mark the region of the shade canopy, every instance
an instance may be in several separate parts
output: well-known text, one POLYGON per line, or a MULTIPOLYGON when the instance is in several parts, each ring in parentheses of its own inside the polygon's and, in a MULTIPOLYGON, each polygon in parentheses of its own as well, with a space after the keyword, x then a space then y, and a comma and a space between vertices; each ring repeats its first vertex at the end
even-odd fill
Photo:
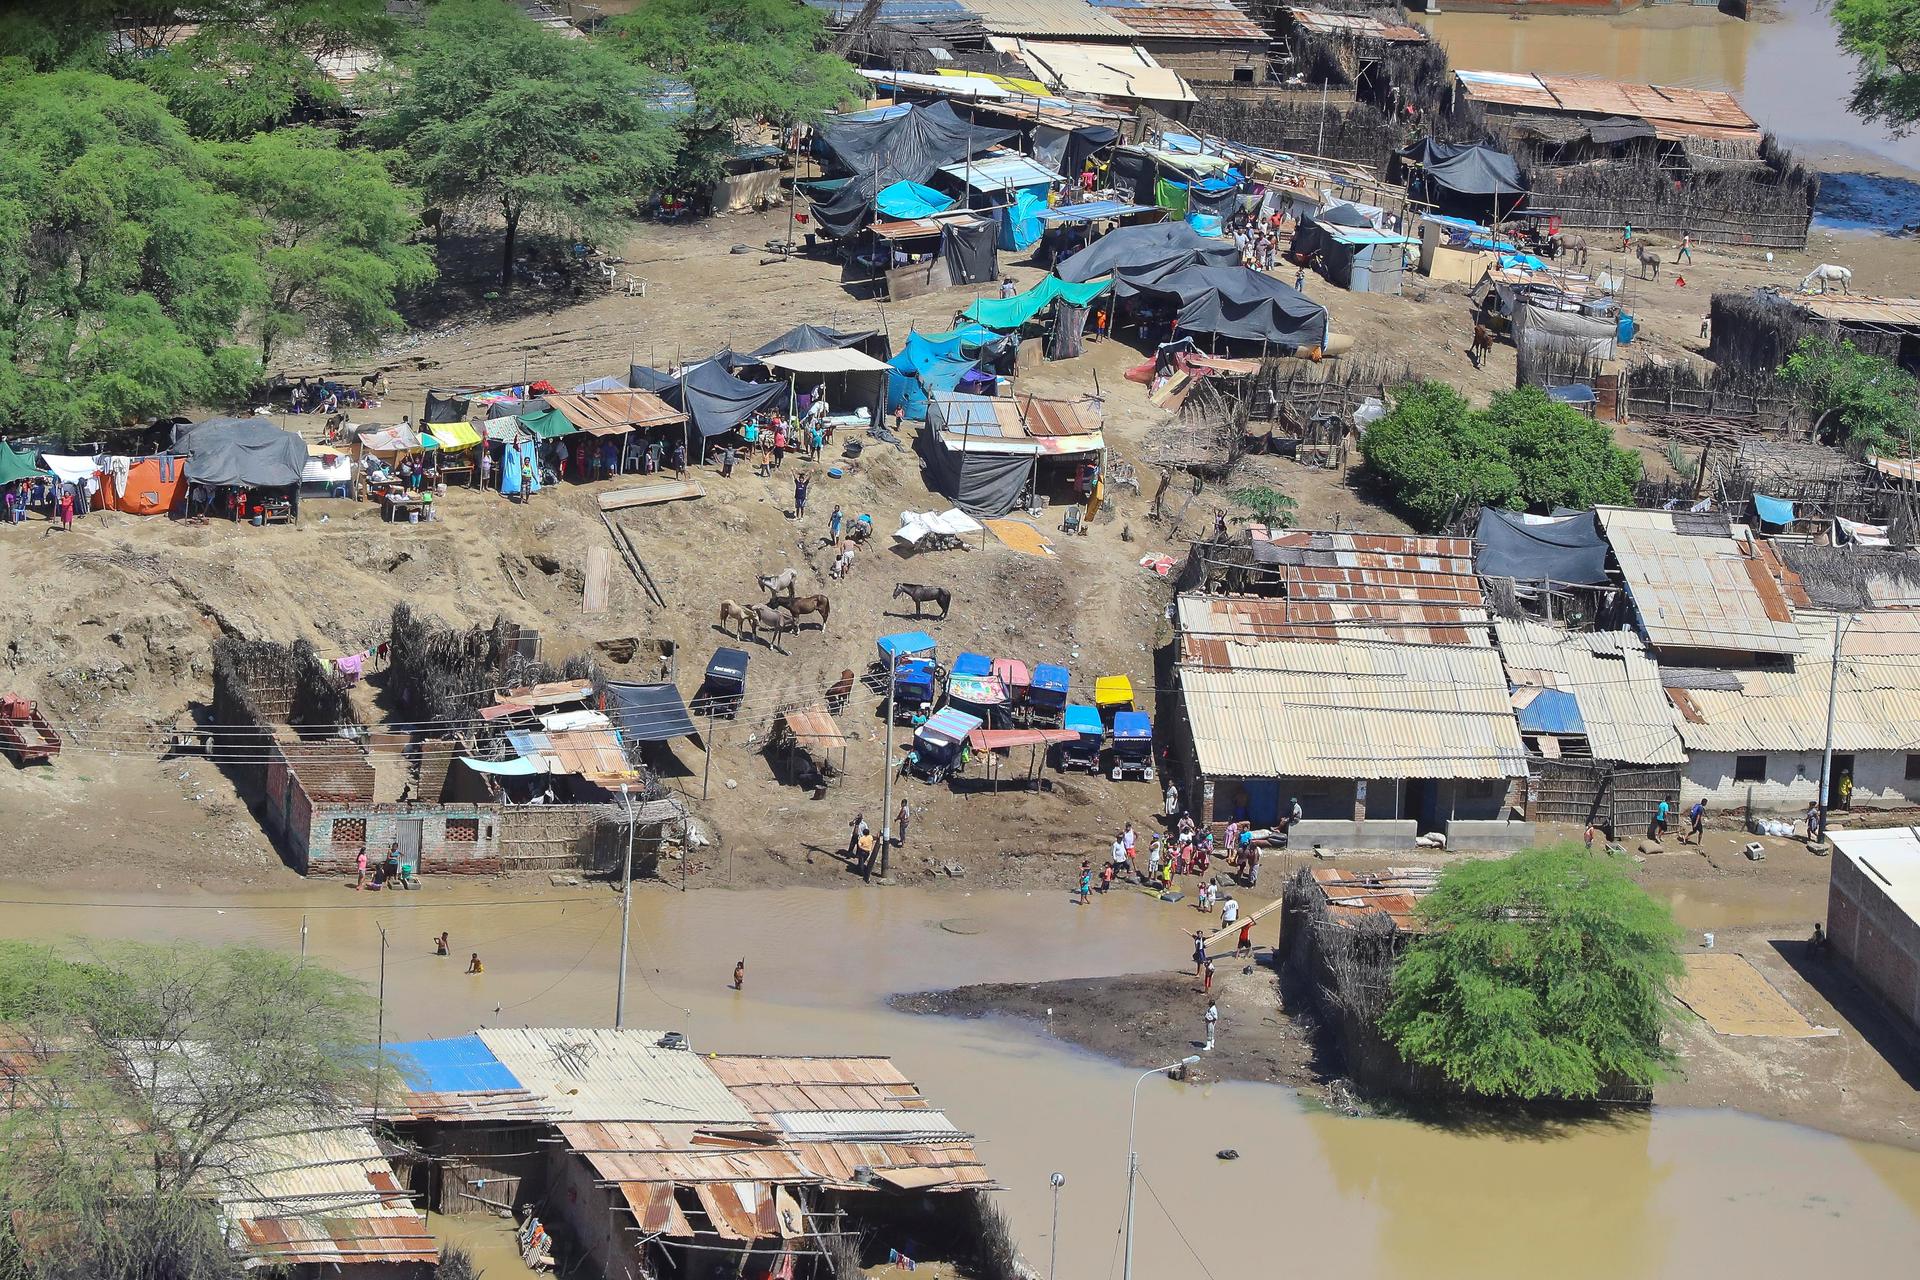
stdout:
POLYGON ((1054 272, 1067 283, 1081 283, 1122 270, 1137 275, 1156 269, 1164 271, 1196 263, 1237 264, 1240 253, 1230 240, 1203 236, 1184 220, 1119 227, 1057 265, 1054 272))
POLYGON ((817 224, 829 236, 844 237, 857 232, 871 220, 874 199, 882 190, 903 182, 926 184, 944 165, 978 155, 1019 136, 1016 130, 982 127, 956 112, 945 100, 878 115, 863 113, 834 117, 816 134, 815 149, 825 170, 850 179, 811 206, 817 224))
POLYGON ((872 330, 846 330, 803 323, 748 353, 748 358, 764 362, 764 357, 785 353, 818 351, 848 348, 865 348, 880 332, 872 330))
POLYGON ((677 687, 669 683, 631 684, 609 682, 607 687, 609 715, 627 740, 645 742, 665 741, 693 734, 696 730, 677 687))
POLYGON ((848 349, 787 352, 768 355, 760 358, 760 362, 770 368, 799 373, 866 372, 891 373, 892 366, 861 351, 848 349))
POLYGON ((1324 346, 1329 323, 1326 309, 1273 277, 1241 266, 1206 266, 1194 265, 1157 277, 1151 284, 1139 283, 1135 290, 1168 294, 1180 299, 1179 326, 1183 330, 1296 347, 1324 346))
POLYGON ((255 488, 289 488, 299 485, 308 457, 306 444, 299 436, 281 429, 262 418, 215 418, 174 428, 174 448, 187 454, 185 473, 190 481, 215 486, 255 488))

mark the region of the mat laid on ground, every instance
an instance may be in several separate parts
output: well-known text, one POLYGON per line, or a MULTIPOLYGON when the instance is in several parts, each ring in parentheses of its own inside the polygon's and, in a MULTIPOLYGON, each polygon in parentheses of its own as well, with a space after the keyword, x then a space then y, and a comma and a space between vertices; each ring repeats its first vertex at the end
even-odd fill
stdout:
POLYGON ((1679 1000, 1722 1035, 1810 1038, 1838 1035, 1838 1030, 1814 1026, 1788 1003, 1753 964, 1740 954, 1721 952, 1700 952, 1685 956, 1686 972, 1674 989, 1679 1000))
POLYGON ((598 497, 598 506, 604 512, 677 500, 704 497, 704 487, 696 481, 680 481, 668 476, 656 476, 635 485, 601 493, 598 497))
POLYGON ((987 520, 983 522, 1002 544, 1020 553, 1038 556, 1050 556, 1056 554, 1052 542, 1035 527, 1025 521, 1001 518, 987 520))

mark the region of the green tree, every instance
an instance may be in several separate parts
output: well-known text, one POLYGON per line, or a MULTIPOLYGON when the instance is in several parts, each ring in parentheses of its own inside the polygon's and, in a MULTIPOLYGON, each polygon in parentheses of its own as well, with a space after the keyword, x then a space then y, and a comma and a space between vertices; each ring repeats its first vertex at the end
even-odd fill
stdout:
POLYGON ((216 403, 239 394, 258 378, 258 364, 250 351, 231 342, 239 322, 266 299, 258 248, 263 230, 236 199, 215 187, 211 161, 150 89, 98 74, 74 71, 32 76, 0 63, 0 424, 73 437, 93 426, 116 425, 194 403, 216 403))
POLYGON ((1849 108, 1865 119, 1884 123, 1897 134, 1907 134, 1920 120, 1920 0, 1833 0, 1831 11, 1843 46, 1856 60, 1857 76, 1849 108))
POLYGON ((1591 1098, 1616 1081, 1647 1087, 1667 1075, 1674 1058, 1660 1038, 1673 1015, 1669 984, 1682 973, 1672 912, 1613 865, 1570 845, 1524 851, 1505 859, 1475 859, 1450 866, 1418 909, 1422 928, 1397 966, 1381 1029, 1408 1061, 1439 1069, 1447 1078, 1480 1095, 1497 1098, 1591 1098))
POLYGON ((257 949, 115 944, 85 948, 77 964, 43 947, 0 944, 0 1007, 10 1026, 8 1105, 0 1119, 0 1219, 53 1231, 62 1241, 56 1256, 0 1259, 0 1274, 61 1278, 237 1280, 238 1273, 206 1201, 209 1190, 245 1184, 246 1171, 275 1149, 262 1144, 315 1116, 329 1116, 370 1099, 374 1083, 373 1006, 362 985, 280 954, 257 949))
POLYGON ((1231 500, 1249 510, 1260 521, 1272 528, 1287 528, 1292 522, 1298 505, 1295 500, 1277 489, 1265 485, 1240 487, 1227 494, 1231 500))
POLYGON ((542 28, 499 0, 447 0, 432 11, 417 41, 403 59, 403 77, 391 107, 375 121, 375 133, 406 150, 415 176, 431 199, 489 210, 504 221, 501 280, 510 286, 517 238, 524 223, 590 239, 607 233, 631 208, 638 191, 668 169, 678 138, 672 127, 647 102, 648 77, 598 42, 568 41, 542 28))
POLYGON ((1441 528, 1477 506, 1543 510, 1556 506, 1580 507, 1630 501, 1641 472, 1639 455, 1614 445, 1605 427, 1532 386, 1496 394, 1486 410, 1474 410, 1456 390, 1439 382, 1423 381, 1399 390, 1392 410, 1368 428, 1360 443, 1369 470, 1392 492, 1398 505, 1423 528, 1441 528))
POLYGON ((330 133, 295 127, 216 147, 218 184, 242 201, 265 226, 266 307, 257 324, 262 363, 270 361, 276 345, 285 340, 312 338, 337 357, 365 352, 404 322, 393 308, 397 292, 427 283, 436 274, 429 249, 412 241, 420 226, 418 197, 393 181, 390 155, 339 148, 330 133))
POLYGON ((1916 407, 1920 386, 1913 375, 1889 359, 1860 352, 1850 341, 1836 343, 1810 335, 1802 340, 1781 367, 1781 380, 1798 392, 1818 418, 1820 436, 1857 454, 1896 457, 1911 457, 1920 431, 1920 408, 1916 407))
POLYGON ((300 110, 338 106, 339 90, 323 72, 322 60, 351 51, 377 52, 387 46, 396 27, 383 0, 203 0, 185 7, 168 0, 73 0, 61 3, 44 0, 12 7, 0 20, 0 56, 22 57, 40 71, 75 68, 103 70, 148 84, 164 95, 172 111, 198 136, 236 140, 284 121, 300 110))
POLYGON ((737 121, 763 120, 779 125, 815 121, 862 98, 864 82, 846 61, 829 50, 824 12, 785 0, 648 0, 635 11, 610 21, 606 40, 637 65, 687 80, 694 90, 699 126, 718 127, 737 121))

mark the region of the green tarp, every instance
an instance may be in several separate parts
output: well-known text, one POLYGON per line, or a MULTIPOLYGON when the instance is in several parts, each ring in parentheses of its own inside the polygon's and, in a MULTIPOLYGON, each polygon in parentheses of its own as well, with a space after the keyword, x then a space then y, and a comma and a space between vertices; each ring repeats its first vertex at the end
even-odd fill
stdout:
POLYGON ((519 419, 521 426, 531 431, 541 439, 551 439, 573 434, 577 429, 558 409, 549 408, 543 411, 520 414, 519 419))
POLYGON ((1033 288, 1009 298, 976 301, 962 313, 963 318, 995 330, 1010 331, 1020 327, 1057 299, 1064 299, 1071 305, 1084 307, 1111 286, 1111 278, 1077 284, 1068 283, 1051 274, 1033 288))
POLYGON ((11 484, 20 480, 48 476, 48 472, 34 466, 34 454, 16 451, 10 446, 0 442, 0 485, 11 484))
POLYGON ((1189 211, 1189 191, 1188 186, 1162 178, 1157 181, 1155 195, 1155 203, 1176 218, 1184 218, 1189 211))

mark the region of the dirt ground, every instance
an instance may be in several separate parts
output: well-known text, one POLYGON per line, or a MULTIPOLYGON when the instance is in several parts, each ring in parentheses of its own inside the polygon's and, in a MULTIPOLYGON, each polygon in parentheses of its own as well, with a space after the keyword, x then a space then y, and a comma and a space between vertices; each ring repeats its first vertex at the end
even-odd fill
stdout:
MULTIPOLYGON (((790 568, 833 600, 833 620, 772 646, 753 643, 748 703, 737 721, 717 723, 711 767, 697 746, 677 744, 662 771, 720 836, 687 870, 690 883, 846 882, 845 827, 856 811, 878 821, 885 754, 877 697, 859 689, 840 721, 853 736, 843 782, 815 801, 766 747, 778 710, 867 665, 876 634, 924 625, 947 655, 965 649, 1069 665, 1077 682, 1125 672, 1142 702, 1152 699, 1152 652, 1166 637, 1167 585, 1138 564, 1147 553, 1178 554, 1223 509, 1225 484, 1199 493, 1175 526, 1147 519, 1148 498, 1122 489, 1082 538, 1042 525, 1057 554, 1028 556, 988 538, 965 549, 906 556, 883 546, 901 511, 939 507, 912 452, 869 439, 858 457, 832 456, 845 478, 817 476, 806 521, 793 519, 791 474, 700 474, 706 498, 619 513, 669 604, 657 609, 616 563, 608 611, 582 615, 586 550, 607 543, 594 500, 618 482, 550 487, 524 507, 475 491, 451 491, 433 525, 387 525, 365 504, 309 499, 300 526, 257 529, 91 513, 66 537, 37 519, 0 537, 0 565, 13 589, 0 598, 0 682, 42 700, 70 741, 54 768, 0 772, 0 808, 36 814, 71 835, 55 860, 33 824, 0 824, 0 875, 91 880, 265 882, 286 874, 216 762, 167 757, 166 730, 210 699, 211 642, 221 634, 310 641, 325 658, 359 651, 379 638, 397 601, 463 627, 504 615, 539 628, 548 658, 592 651, 614 677, 651 678, 661 639, 678 649, 677 681, 689 690, 715 645, 734 642, 715 622, 721 599, 754 600, 756 575, 790 568), (880 535, 843 583, 828 580, 824 523, 833 505, 872 516, 880 535), (951 618, 913 621, 889 599, 899 581, 938 583, 955 592, 951 618), (638 654, 623 665, 598 645, 637 639, 638 654), (125 831, 143 832, 131 858, 125 831)), ((443 283, 438 307, 450 317, 394 343, 382 360, 350 370, 292 366, 290 373, 390 371, 391 396, 368 421, 420 414, 425 388, 541 377, 566 386, 642 361, 662 365, 728 344, 747 348, 798 322, 883 327, 897 346, 909 328, 946 329, 973 291, 953 290, 894 306, 854 299, 829 261, 731 251, 785 236, 788 216, 779 210, 638 231, 623 251, 626 271, 649 282, 644 296, 607 293, 548 306, 536 289, 492 299, 482 254, 443 283)), ((912 842, 894 858, 894 878, 994 884, 1058 883, 1127 820, 1144 820, 1160 801, 1152 785, 1049 775, 1046 790, 964 795, 908 781, 898 791, 914 807, 912 842)), ((1796 280, 1813 261, 1847 261, 1861 290, 1892 290, 1920 268, 1920 242, 1850 235, 1776 262, 1703 248, 1685 290, 1648 284, 1631 295, 1653 349, 1677 355, 1697 345, 1698 314, 1713 286, 1796 280)), ((1387 351, 1484 395, 1512 381, 1510 348, 1473 371, 1462 350, 1469 310, 1461 292, 1418 288, 1402 299, 1340 293, 1314 279, 1307 287, 1363 352, 1387 351)), ((1136 459, 1146 431, 1166 418, 1122 372, 1143 357, 1120 342, 1094 342, 1085 356, 1024 373, 1020 385, 1041 394, 1102 394, 1108 442, 1118 459, 1136 459)), ((1303 527, 1405 528, 1339 476, 1264 457, 1245 470, 1296 497, 1303 527)), ((1008 272, 1024 287, 1040 270, 1013 264, 1008 272)), ((317 418, 279 419, 312 436, 317 418)))

